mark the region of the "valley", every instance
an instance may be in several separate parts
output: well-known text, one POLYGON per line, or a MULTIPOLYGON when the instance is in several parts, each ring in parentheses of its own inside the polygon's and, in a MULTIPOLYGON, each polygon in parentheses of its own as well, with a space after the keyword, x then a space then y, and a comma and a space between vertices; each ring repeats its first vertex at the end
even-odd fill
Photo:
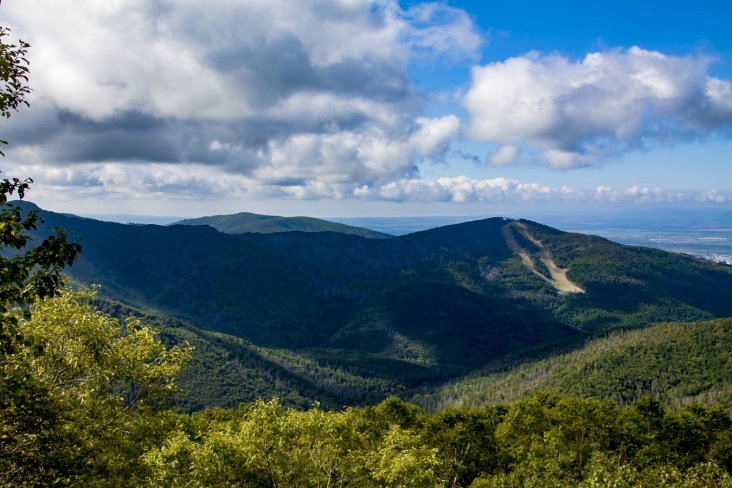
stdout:
MULTIPOLYGON (((63 227, 82 239, 84 251, 68 274, 76 284, 101 284, 101 302, 118 317, 134 313, 159 326, 171 343, 187 340, 196 343, 201 355, 183 376, 184 392, 179 403, 193 410, 213 405, 231 406, 260 397, 278 396, 284 403, 303 407, 315 400, 332 407, 379 401, 393 393, 405 398, 427 399, 444 387, 492 370, 584 347, 585 342, 606 334, 641 329, 662 322, 692 322, 732 316, 732 268, 691 257, 644 248, 622 246, 598 237, 563 232, 529 221, 494 218, 458 224, 391 238, 368 238, 336 232, 221 233, 207 226, 122 225, 42 211, 46 228, 63 227)), ((459 404, 468 400, 459 395, 446 403, 423 400, 425 404, 459 404)), ((707 385, 710 396, 719 387, 707 385)))
MULTIPOLYGON (((28 312, 5 305, 4 337, 12 340, 2 359, 1 485, 274 486, 653 486, 729 486, 732 391, 730 361, 732 271, 729 266, 657 250, 619 245, 598 237, 567 233, 531 221, 491 218, 390 238, 327 232, 222 233, 209 226, 121 225, 48 212, 24 203, 44 219, 27 227, 39 247, 3 253, 7 295, 22 279, 9 273, 30 258, 78 251, 54 237, 61 226, 85 246, 55 296, 31 297, 28 312)), ((10 209, 3 216, 11 231, 16 218, 10 209)), ((34 274, 19 292, 34 287, 34 274)))

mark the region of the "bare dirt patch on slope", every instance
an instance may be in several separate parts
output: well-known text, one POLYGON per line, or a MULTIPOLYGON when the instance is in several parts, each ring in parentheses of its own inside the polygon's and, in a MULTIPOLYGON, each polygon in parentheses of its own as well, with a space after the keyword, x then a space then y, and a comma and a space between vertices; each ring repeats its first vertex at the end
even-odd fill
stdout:
POLYGON ((585 293, 584 290, 569 280, 566 275, 568 270, 560 267, 556 265, 548 251, 540 241, 532 237, 523 223, 514 221, 503 226, 502 230, 504 238, 507 244, 512 251, 519 256, 523 264, 532 272, 550 284, 561 293, 585 293), (519 233, 538 248, 537 256, 547 269, 551 277, 548 277, 538 271, 531 255, 517 243, 513 233, 514 231, 519 233))

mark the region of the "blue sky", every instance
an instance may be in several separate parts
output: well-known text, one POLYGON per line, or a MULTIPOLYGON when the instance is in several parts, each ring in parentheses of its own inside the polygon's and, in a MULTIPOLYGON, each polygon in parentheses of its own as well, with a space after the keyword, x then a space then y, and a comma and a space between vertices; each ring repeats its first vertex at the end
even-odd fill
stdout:
POLYGON ((612 1, 605 0, 589 2, 572 0, 557 2, 499 0, 487 2, 455 1, 449 4, 464 9, 470 13, 482 31, 488 33, 489 40, 483 51, 484 61, 497 61, 533 50, 556 51, 579 57, 595 50, 635 45, 673 55, 686 55, 700 49, 708 53, 722 56, 725 61, 711 70, 711 74, 718 76, 732 73, 729 59, 732 49, 728 22, 732 15, 732 5, 716 0, 704 0, 693 2, 646 0, 641 2, 624 0, 612 1))
POLYGON ((82 4, 69 0, 5 0, 0 8, 3 23, 31 45, 31 106, 2 125, 3 137, 11 142, 2 169, 9 176, 32 176, 36 182, 29 197, 44 208, 75 213, 123 213, 190 216, 245 211, 274 214, 327 216, 430 215, 494 215, 521 208, 576 209, 626 205, 732 205, 732 3, 704 0, 695 2, 549 1, 432 2, 377 0, 248 1, 136 0, 82 4))

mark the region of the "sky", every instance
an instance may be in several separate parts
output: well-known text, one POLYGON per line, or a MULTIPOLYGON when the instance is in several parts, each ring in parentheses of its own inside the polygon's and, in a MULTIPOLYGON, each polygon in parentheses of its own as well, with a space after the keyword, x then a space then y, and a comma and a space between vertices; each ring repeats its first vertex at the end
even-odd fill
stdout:
POLYGON ((322 217, 505 214, 508 209, 555 209, 562 211, 632 206, 732 206, 732 3, 720 1, 531 1, 249 0, 4 0, 0 8, 0 24, 30 44, 30 106, 0 123, 0 138, 10 141, 0 167, 5 175, 35 179, 27 198, 46 209, 73 213, 195 216, 241 212, 322 217))

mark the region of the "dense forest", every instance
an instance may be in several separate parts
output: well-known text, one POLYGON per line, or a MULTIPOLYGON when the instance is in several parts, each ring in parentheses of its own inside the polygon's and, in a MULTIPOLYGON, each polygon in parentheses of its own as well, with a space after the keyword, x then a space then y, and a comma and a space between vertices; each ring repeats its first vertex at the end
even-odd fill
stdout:
POLYGON ((25 338, 0 364, 5 382, 23 370, 22 382, 3 386, 0 455, 0 486, 321 486, 428 487, 559 486, 732 486, 732 420, 729 410, 692 403, 678 410, 668 410, 658 401, 646 396, 622 408, 616 402, 539 392, 525 399, 476 407, 446 408, 432 414, 392 396, 378 404, 327 411, 317 404, 304 411, 283 407, 276 399, 243 404, 236 409, 209 408, 193 414, 179 413, 170 402, 176 376, 195 353, 189 346, 166 348, 152 329, 133 319, 122 324, 92 306, 93 292, 65 292, 38 302, 18 324, 18 335, 25 338))
MULTIPOLYGON (((130 319, 133 309, 98 295, 98 290, 62 291, 62 268, 75 260, 81 249, 60 230, 29 251, 26 232, 38 224, 34 211, 23 217, 18 206, 3 207, 4 245, 11 250, 2 257, 4 282, 0 404, 0 486, 10 486, 378 486, 658 486, 659 480, 666 486, 732 486, 732 416, 722 404, 729 401, 729 318, 695 323, 666 323, 630 331, 612 330, 604 337, 569 333, 564 340, 550 341, 500 356, 458 382, 432 388, 399 389, 400 382, 340 369, 312 354, 257 345, 246 340, 190 326, 177 319, 142 311, 130 319), (426 410, 389 394, 391 389, 424 405, 426 410), (261 399, 238 404, 242 395, 261 399), (371 405, 364 391, 381 400, 371 405), (211 395, 222 406, 212 408, 211 395), (156 323, 158 331, 143 322, 156 323)), ((407 373, 417 378, 425 369, 407 372, 392 365, 402 381, 407 373)), ((29 183, 5 181, 11 191, 29 183)), ((471 244, 461 236, 462 253, 471 244)))
MULTIPOLYGON (((719 349, 708 349, 705 342, 686 341, 682 354, 673 355, 681 366, 660 376, 658 372, 635 370, 623 380, 608 380, 613 388, 589 385, 569 392, 552 383, 559 374, 526 373, 542 380, 525 389, 518 374, 495 397, 489 384, 509 370, 534 364, 589 347, 592 341, 615 332, 639 331, 627 343, 647 345, 649 356, 663 355, 648 364, 664 365, 665 344, 647 339, 653 335, 673 342, 675 334, 657 334, 654 324, 697 322, 732 316, 732 267, 661 251, 619 245, 597 237, 567 233, 531 222, 495 218, 449 226, 393 238, 373 239, 333 232, 298 232, 226 234, 207 226, 120 225, 44 211, 23 203, 23 211, 34 209, 46 220, 31 235, 40 241, 56 226, 82 238, 84 250, 67 273, 77 286, 101 285, 96 305, 120 320, 132 314, 159 328, 166 344, 195 343, 198 355, 181 379, 185 387, 178 404, 191 411, 208 406, 236 407, 237 403, 278 396, 283 405, 304 408, 316 401, 328 408, 379 402, 394 394, 431 410, 452 404, 474 405, 486 400, 509 401, 535 387, 606 398, 653 396, 671 407, 692 399, 730 401, 719 381, 702 381, 685 391, 672 385, 689 382, 684 370, 708 375, 713 363, 693 363, 689 350, 704 356, 719 353, 719 349)), ((597 364, 633 364, 603 355, 597 364)))
POLYGON ((568 351, 554 350, 531 359, 522 357, 495 362, 484 369, 458 381, 441 386, 433 392, 415 396, 411 400, 431 410, 454 404, 477 406, 482 404, 512 401, 539 391, 550 391, 560 395, 573 395, 613 400, 619 405, 629 405, 647 396, 660 401, 670 408, 678 408, 693 402, 708 404, 720 403, 728 408, 732 407, 732 363, 729 359, 732 348, 732 318, 692 323, 661 323, 642 329, 624 332, 613 332, 604 337, 591 340, 579 348, 568 351))
MULTIPOLYGON (((24 228, 35 225, 33 212, 23 219, 18 208, 5 206, 5 246, 22 250, 2 257, 4 275, 0 401, 0 486, 391 486, 500 487, 513 486, 732 486, 732 418, 722 405, 705 406, 692 400, 718 401, 728 391, 729 318, 690 324, 661 324, 640 330, 611 332, 606 337, 546 344, 531 353, 538 357, 554 352, 552 357, 517 366, 507 373, 520 379, 545 377, 546 390, 501 388, 514 396, 508 401, 496 401, 489 377, 463 380, 470 391, 487 392, 488 397, 459 395, 457 401, 476 405, 443 407, 445 389, 419 397, 431 412, 393 396, 372 405, 337 406, 338 399, 317 381, 318 362, 283 360, 290 352, 257 346, 242 339, 192 327, 174 319, 142 313, 160 326, 162 333, 130 315, 130 308, 99 296, 97 290, 63 291, 61 269, 75 260, 80 249, 61 231, 24 253, 24 228), (179 379, 194 391, 212 377, 244 386, 261 399, 231 408, 211 407, 188 398, 190 413, 181 410, 179 379), (185 371, 199 361, 208 375, 186 377, 185 371), (284 406, 273 394, 279 389, 296 408, 284 406), (693 397, 710 385, 719 397, 693 397), (322 395, 330 404, 307 403, 308 397, 322 395), (226 362, 237 371, 238 377, 220 373, 226 362), (639 377, 654 377, 648 390, 639 377), (674 388, 681 388, 683 396, 674 395, 674 388)), ((320 366, 321 382, 333 381, 335 370, 320 366)), ((501 356, 504 366, 531 354, 501 356)))

